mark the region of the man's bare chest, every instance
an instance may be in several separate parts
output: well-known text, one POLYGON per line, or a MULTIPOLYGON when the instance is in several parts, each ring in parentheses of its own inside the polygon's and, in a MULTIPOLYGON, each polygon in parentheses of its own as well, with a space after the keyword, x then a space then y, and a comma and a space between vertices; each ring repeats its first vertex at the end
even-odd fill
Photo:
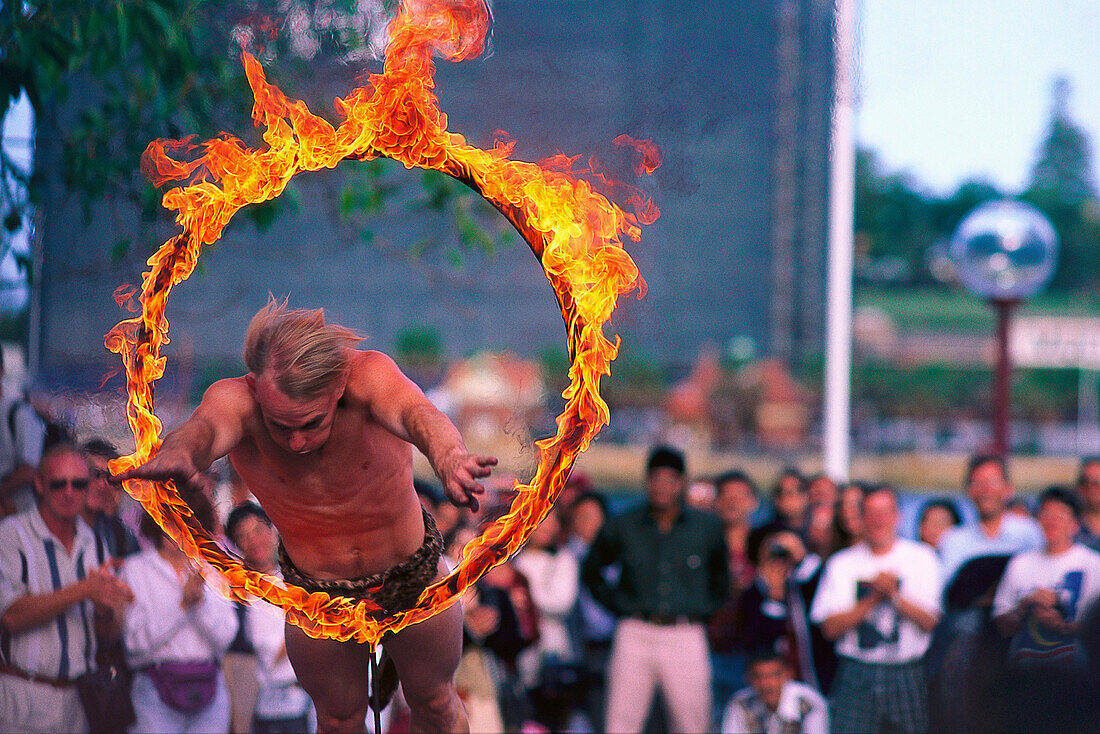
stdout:
POLYGON ((252 492, 262 501, 261 493, 270 498, 283 498, 296 504, 333 501, 348 495, 360 495, 365 491, 381 488, 411 471, 411 446, 375 424, 365 421, 345 421, 337 423, 328 441, 316 450, 306 455, 293 454, 278 446, 260 426, 230 454, 230 460, 252 492))

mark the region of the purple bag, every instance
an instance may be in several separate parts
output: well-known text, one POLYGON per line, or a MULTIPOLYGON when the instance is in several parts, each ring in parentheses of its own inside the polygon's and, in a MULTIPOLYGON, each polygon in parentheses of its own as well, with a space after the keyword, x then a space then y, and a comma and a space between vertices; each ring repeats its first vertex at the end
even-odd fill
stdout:
POLYGON ((215 695, 219 667, 215 661, 172 661, 151 666, 144 671, 151 679, 162 702, 173 709, 185 713, 195 713, 201 711, 210 705, 215 695))

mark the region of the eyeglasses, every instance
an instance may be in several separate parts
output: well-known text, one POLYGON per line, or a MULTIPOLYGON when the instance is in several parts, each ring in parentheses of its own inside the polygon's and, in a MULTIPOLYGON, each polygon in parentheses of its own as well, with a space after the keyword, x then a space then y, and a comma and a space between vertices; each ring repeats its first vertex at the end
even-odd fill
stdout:
POLYGON ((86 478, 63 478, 59 479, 52 479, 46 484, 50 492, 59 492, 64 491, 67 487, 71 487, 74 491, 82 492, 87 490, 89 486, 90 480, 86 478))

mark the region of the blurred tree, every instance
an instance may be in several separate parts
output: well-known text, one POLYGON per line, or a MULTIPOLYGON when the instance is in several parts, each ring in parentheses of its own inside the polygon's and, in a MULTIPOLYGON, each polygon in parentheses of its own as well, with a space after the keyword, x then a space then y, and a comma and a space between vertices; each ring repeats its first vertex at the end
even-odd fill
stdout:
MULTIPOLYGON (((252 100, 239 60, 239 48, 246 48, 267 64, 278 61, 280 78, 294 79, 292 95, 304 99, 314 109, 330 109, 332 97, 348 93, 348 64, 363 65, 382 56, 386 24, 398 0, 364 3, 354 0, 42 0, 20 3, 0 2, 0 123, 24 94, 33 109, 37 134, 59 141, 64 163, 60 171, 67 191, 77 196, 87 218, 104 207, 123 222, 133 217, 131 206, 141 213, 141 225, 148 226, 160 216, 160 194, 139 176, 138 160, 152 139, 193 134, 207 138, 220 130, 231 129, 248 143, 259 144, 259 136, 245 125, 252 100)), ((501 226, 489 233, 479 226, 491 208, 480 206, 481 198, 456 183, 427 177, 420 182, 420 199, 409 204, 443 211, 454 219, 449 237, 455 248, 491 251, 501 240, 501 226)), ((0 155, 0 259, 15 233, 28 230, 43 173, 20 165, 3 151, 0 155)), ((352 227, 363 231, 365 217, 378 213, 398 189, 383 182, 356 177, 354 191, 334 198, 334 214, 352 227)), ((277 212, 269 204, 243 210, 259 228, 271 225, 277 212)), ((126 256, 135 237, 118 243, 105 257, 116 262, 126 256)))
POLYGON ((857 275, 865 280, 881 282, 924 280, 922 265, 926 251, 936 237, 929 217, 929 199, 905 173, 885 173, 874 151, 862 149, 857 152, 856 170, 855 218, 857 275))
POLYGON ((1021 198, 1035 205, 1049 217, 1059 236, 1061 249, 1059 264, 1053 284, 1056 288, 1088 288, 1100 282, 1100 205, 1092 175, 1091 151, 1088 137, 1072 120, 1069 115, 1070 81, 1060 77, 1053 81, 1051 116, 1025 191, 1021 198))
MULTIPOLYGON (((105 197, 130 200, 149 214, 159 202, 153 190, 138 179, 136 163, 146 143, 155 137, 178 136, 184 129, 210 129, 216 109, 242 97, 242 76, 233 65, 224 25, 210 22, 215 15, 228 12, 229 2, 195 2, 168 0, 83 2, 79 0, 49 0, 33 3, 5 3, 0 16, 0 103, 6 117, 15 101, 26 94, 39 133, 59 140, 65 163, 62 173, 66 187, 80 196, 87 217, 94 205, 105 197)), ((14 183, 2 191, 6 231, 11 233, 29 225, 28 218, 42 180, 41 172, 22 169, 5 154, 0 159, 3 181, 14 183)))

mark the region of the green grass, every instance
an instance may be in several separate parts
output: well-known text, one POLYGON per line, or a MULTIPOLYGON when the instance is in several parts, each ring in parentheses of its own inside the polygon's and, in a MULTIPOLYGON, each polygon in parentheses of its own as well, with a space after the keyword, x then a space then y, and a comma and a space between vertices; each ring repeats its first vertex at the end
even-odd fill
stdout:
MULTIPOLYGON (((994 310, 988 303, 960 289, 954 290, 943 288, 878 288, 856 286, 854 299, 855 307, 877 307, 892 318, 901 332, 920 331, 983 333, 991 331, 995 324, 994 310)), ((1042 293, 1020 306, 1018 315, 1083 316, 1100 317, 1100 296, 1080 293, 1042 293)))

